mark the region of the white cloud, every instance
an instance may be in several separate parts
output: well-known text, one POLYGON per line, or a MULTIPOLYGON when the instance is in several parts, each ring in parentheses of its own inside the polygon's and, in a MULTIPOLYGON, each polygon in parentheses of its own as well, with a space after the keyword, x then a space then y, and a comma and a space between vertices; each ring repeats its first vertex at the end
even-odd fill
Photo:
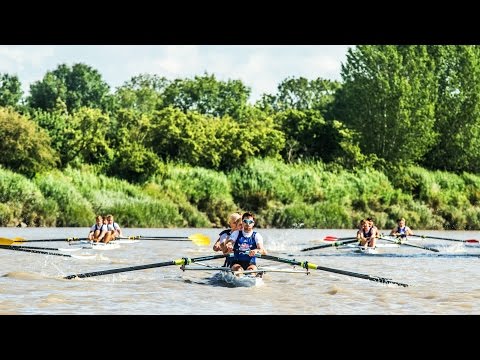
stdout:
POLYGON ((28 89, 31 83, 42 79, 46 72, 53 70, 60 64, 65 63, 70 66, 76 63, 82 62, 99 71, 107 83, 114 89, 137 75, 145 73, 163 76, 171 80, 178 78, 191 78, 205 73, 214 74, 219 80, 239 79, 252 89, 252 101, 258 99, 262 93, 274 93, 277 87, 285 78, 302 76, 312 80, 319 77, 334 80, 340 80, 340 63, 344 61, 348 46, 318 45, 264 45, 147 45, 93 46, 85 45, 43 46, 23 46, 0 46, 0 73, 17 74, 22 82, 24 89, 28 89))

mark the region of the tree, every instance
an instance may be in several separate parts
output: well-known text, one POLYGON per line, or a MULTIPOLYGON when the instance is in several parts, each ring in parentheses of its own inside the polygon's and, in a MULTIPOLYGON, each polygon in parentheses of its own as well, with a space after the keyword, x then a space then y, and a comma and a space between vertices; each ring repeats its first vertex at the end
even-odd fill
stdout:
POLYGON ((33 177, 37 172, 41 172, 55 167, 58 161, 58 156, 54 150, 50 147, 50 139, 47 133, 34 122, 10 109, 0 108, 0 140, 0 164, 12 170, 23 174, 29 177, 33 177))
POLYGON ((220 117, 228 115, 234 118, 240 117, 246 106, 251 90, 239 80, 218 81, 214 75, 205 74, 204 76, 195 76, 194 79, 176 79, 165 89, 164 96, 164 107, 171 106, 181 109, 183 112, 194 111, 204 115, 210 115, 216 117, 220 117))
POLYGON ((470 172, 480 172, 480 46, 428 46, 429 53, 435 61, 438 92, 438 98, 435 109, 435 116, 436 120, 434 129, 439 135, 436 144, 425 158, 422 164, 431 169, 439 169, 457 172, 465 171, 470 172))
POLYGON ((290 109, 303 110, 316 110, 321 112, 323 116, 329 115, 336 91, 342 86, 339 82, 320 78, 313 80, 309 80, 302 77, 296 78, 292 77, 284 80, 279 84, 277 93, 273 95, 267 94, 262 95, 262 99, 258 101, 256 105, 264 110, 270 108, 275 112, 285 111, 290 109))
POLYGON ((229 116, 214 119, 194 112, 183 113, 181 110, 170 107, 157 112, 152 116, 150 128, 145 137, 145 146, 154 151, 162 161, 172 160, 206 168, 220 170, 227 170, 231 168, 240 166, 250 158, 261 157, 280 157, 279 153, 284 147, 284 134, 279 130, 271 117, 252 117, 247 121, 239 123, 229 116))
POLYGON ((2 74, 0 77, 0 106, 5 107, 9 106, 15 108, 18 104, 23 95, 23 92, 21 88, 21 83, 16 75, 2 74))
POLYGON ((57 103, 58 99, 62 100, 66 105, 68 112, 72 113, 82 107, 87 107, 96 109, 100 109, 105 112, 112 108, 112 101, 109 92, 110 88, 108 84, 102 80, 101 76, 98 71, 85 64, 77 63, 70 68, 65 64, 59 65, 57 69, 46 74, 42 80, 34 83, 30 86, 30 96, 27 98, 27 102, 30 107, 44 110, 50 110, 54 109, 57 103))
POLYGON ((364 45, 348 50, 346 64, 342 65, 343 87, 337 93, 334 109, 334 116, 350 128, 358 132, 361 137, 360 147, 366 155, 375 154, 391 163, 406 162, 416 162, 422 159, 434 144, 436 137, 434 129, 435 117, 436 85, 433 60, 428 54, 426 46, 368 46, 364 45))
POLYGON ((326 161, 331 160, 332 156, 339 147, 335 137, 326 134, 327 124, 319 111, 311 110, 303 110, 290 109, 275 114, 275 120, 279 125, 285 136, 286 145, 282 152, 283 158, 290 162, 297 159, 314 158, 320 158, 326 161))
POLYGON ((163 94, 166 88, 170 83, 166 78, 155 75, 143 74, 130 78, 132 79, 120 87, 119 87, 115 93, 116 105, 120 108, 132 109, 144 113, 149 112, 163 108, 163 94))

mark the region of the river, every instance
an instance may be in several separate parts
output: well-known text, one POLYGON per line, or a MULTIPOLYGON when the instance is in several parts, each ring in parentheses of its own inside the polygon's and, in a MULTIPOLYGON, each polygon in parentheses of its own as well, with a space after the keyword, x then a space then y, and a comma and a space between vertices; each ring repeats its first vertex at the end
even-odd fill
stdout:
MULTIPOLYGON (((301 252, 302 248, 318 245, 325 236, 353 236, 356 230, 292 229, 257 229, 263 236, 268 254, 285 259, 307 261, 326 268, 390 279, 410 286, 388 285, 362 278, 321 270, 311 270, 309 274, 265 273, 263 286, 253 287, 229 287, 214 279, 214 273, 202 271, 183 271, 177 266, 167 266, 71 280, 63 279, 67 275, 165 262, 185 257, 191 258, 214 255, 211 246, 199 246, 190 241, 144 240, 134 244, 123 244, 117 249, 106 251, 85 249, 80 252, 93 257, 84 259, 0 249, 0 314, 43 315, 203 315, 207 314, 294 315, 414 315, 480 314, 480 248, 443 240, 418 239, 410 243, 439 247, 440 253, 414 248, 382 249, 379 255, 368 255, 332 248, 301 252)), ((50 239, 87 236, 88 228, 0 228, 0 238, 50 239)), ((142 229, 126 228, 124 235, 163 236, 189 236, 199 233, 209 236, 213 243, 221 229, 199 229, 187 228, 165 229, 142 229)), ((417 231, 418 234, 457 239, 480 239, 478 231, 417 231)), ((25 244, 51 248, 65 247, 66 241, 25 244)), ((259 258, 259 265, 291 266, 259 258)), ((222 265, 223 259, 207 261, 212 265, 222 265)))

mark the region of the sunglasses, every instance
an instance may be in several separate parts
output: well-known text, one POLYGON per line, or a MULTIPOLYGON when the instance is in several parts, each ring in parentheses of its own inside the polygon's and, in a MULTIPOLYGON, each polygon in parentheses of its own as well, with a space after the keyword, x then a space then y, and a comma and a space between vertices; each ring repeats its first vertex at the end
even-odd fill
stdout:
POLYGON ((244 219, 243 222, 244 223, 248 225, 250 224, 254 224, 254 221, 249 219, 244 219))

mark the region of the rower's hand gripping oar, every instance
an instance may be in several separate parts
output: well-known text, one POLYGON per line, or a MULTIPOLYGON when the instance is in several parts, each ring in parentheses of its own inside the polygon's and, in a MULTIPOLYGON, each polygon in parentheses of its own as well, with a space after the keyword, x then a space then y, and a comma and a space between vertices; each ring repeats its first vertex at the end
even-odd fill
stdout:
POLYGON ((117 273, 147 269, 167 266, 174 265, 180 265, 178 266, 187 265, 199 261, 203 261, 221 258, 228 256, 229 255, 212 255, 210 256, 206 256, 194 258, 182 258, 165 262, 134 266, 114 269, 100 271, 96 271, 87 273, 75 274, 64 277, 64 279, 83 278, 104 275, 117 273))
POLYGON ((276 257, 277 256, 266 255, 262 255, 256 254, 257 257, 289 264, 294 265, 300 266, 306 269, 314 269, 319 270, 336 273, 348 276, 351 276, 377 282, 388 284, 394 284, 405 287, 408 287, 408 284, 396 282, 386 278, 358 273, 347 271, 331 268, 321 266, 305 261, 302 262, 294 260, 276 257))
POLYGON ((388 238, 383 235, 382 234, 379 238, 390 242, 405 246, 409 246, 411 247, 423 249, 435 252, 439 252, 439 250, 435 248, 423 246, 416 245, 402 242, 400 238, 396 240, 388 238))

